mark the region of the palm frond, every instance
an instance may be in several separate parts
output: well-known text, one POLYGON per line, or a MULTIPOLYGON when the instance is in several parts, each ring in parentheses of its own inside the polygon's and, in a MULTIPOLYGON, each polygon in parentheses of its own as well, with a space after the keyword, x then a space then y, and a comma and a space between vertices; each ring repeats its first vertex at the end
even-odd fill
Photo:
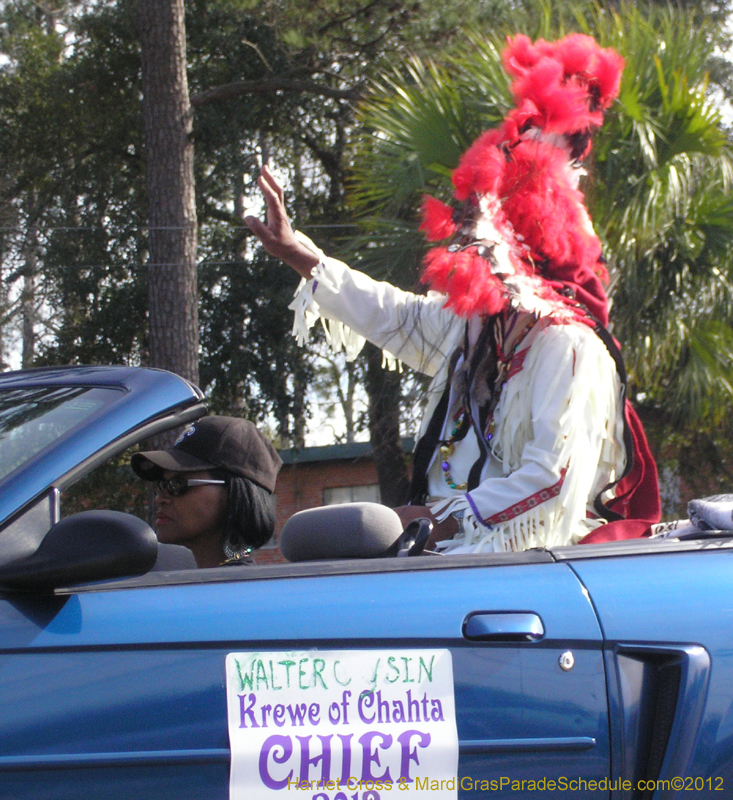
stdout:
POLYGON ((363 232, 343 241, 337 255, 378 280, 385 280, 403 289, 414 290, 418 287, 421 261, 425 246, 423 237, 414 223, 375 217, 363 221, 363 232))

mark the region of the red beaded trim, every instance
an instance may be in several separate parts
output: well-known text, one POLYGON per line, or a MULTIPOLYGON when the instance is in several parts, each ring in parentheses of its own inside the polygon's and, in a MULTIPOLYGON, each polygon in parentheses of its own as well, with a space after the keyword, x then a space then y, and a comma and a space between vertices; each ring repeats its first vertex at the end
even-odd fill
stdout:
POLYGON ((516 353, 515 354, 512 359, 510 368, 506 378, 507 382, 515 375, 522 370, 524 362, 530 349, 529 347, 516 353))
POLYGON ((539 491, 508 508, 483 520, 485 525, 490 526, 508 521, 552 498, 557 496, 560 492, 562 487, 567 469, 563 469, 559 481, 552 486, 539 491))

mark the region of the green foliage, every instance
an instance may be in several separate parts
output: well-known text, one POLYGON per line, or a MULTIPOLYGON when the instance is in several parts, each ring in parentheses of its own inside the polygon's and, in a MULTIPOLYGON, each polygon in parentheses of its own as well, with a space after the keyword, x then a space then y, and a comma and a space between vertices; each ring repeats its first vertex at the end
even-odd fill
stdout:
MULTIPOLYGON (((11 58, 0 72, 0 114, 3 150, 13 156, 3 163, 2 197, 14 227, 3 240, 5 279, 10 284, 24 273, 23 249, 31 226, 38 231, 35 304, 43 310, 46 334, 37 352, 35 363, 145 363, 147 355, 146 193, 140 95, 140 62, 135 0, 120 1, 75 12, 63 20, 73 35, 73 48, 65 48, 62 36, 23 16, 3 44, 11 58)), ((241 222, 233 212, 245 173, 252 183, 258 167, 254 154, 261 129, 282 126, 295 111, 289 97, 276 104, 264 95, 251 103, 224 104, 201 111, 196 122, 199 218, 201 222, 202 358, 203 385, 215 410, 244 410, 260 419, 271 413, 285 421, 295 406, 302 415, 303 399, 296 403, 286 389, 296 375, 307 374, 307 361, 285 334, 288 327, 287 290, 272 302, 263 301, 264 294, 275 295, 275 282, 263 293, 263 279, 251 277, 260 267, 243 262, 235 248, 241 244, 241 222)), ((269 68, 284 69, 287 57, 268 26, 244 16, 233 4, 199 4, 199 25, 191 28, 191 92, 222 82, 263 77, 269 68), (267 68, 257 52, 267 53, 267 68)))
MULTIPOLYGON (((422 192, 450 195, 449 173, 460 154, 480 131, 497 123, 510 107, 509 84, 498 59, 506 35, 520 30, 534 37, 584 29, 622 50, 629 62, 620 99, 596 145, 593 168, 596 190, 588 192, 595 221, 608 247, 614 283, 614 321, 639 388, 657 403, 713 418, 721 408, 708 400, 712 386, 723 397, 731 384, 708 379, 725 368, 725 358, 710 358, 711 348, 727 346, 726 329, 704 327, 705 320, 730 320, 729 255, 731 204, 728 144, 709 99, 708 74, 727 90, 728 67, 713 55, 718 33, 709 12, 722 13, 720 3, 692 4, 693 23, 678 10, 550 3, 546 0, 416 1, 397 5, 391 0, 332 0, 308 5, 296 0, 191 0, 187 4, 189 83, 193 99, 213 87, 276 78, 308 82, 313 90, 253 91, 196 107, 194 124, 199 231, 203 385, 215 410, 263 416, 275 414, 281 435, 292 434, 306 410, 305 389, 315 372, 311 355, 291 342, 287 304, 294 282, 247 239, 238 215, 241 192, 251 201, 261 159, 267 152, 290 185, 290 210, 298 225, 331 251, 338 247, 368 271, 409 288, 417 282, 423 243, 415 222, 422 192), (316 90, 362 92, 370 86, 365 104, 316 90), (368 225, 355 229, 355 215, 371 218, 368 225)), ((140 102, 140 63, 135 0, 65 3, 51 12, 26 0, 0 7, 0 123, 0 267, 5 288, 16 285, 33 263, 37 310, 45 332, 35 363, 146 363, 146 194, 140 102)), ((1 292, 0 312, 14 311, 1 292)))
POLYGON ((718 424, 733 401, 731 378, 731 261, 733 153, 709 86, 708 66, 717 41, 710 25, 665 9, 630 25, 622 14, 603 17, 599 32, 603 41, 621 50, 628 61, 618 101, 598 138, 595 162, 597 185, 604 187, 590 196, 593 218, 609 252, 615 334, 625 343, 628 365, 640 391, 679 422, 718 424))
POLYGON ((500 65, 501 36, 492 34, 488 41, 474 34, 469 39, 469 56, 455 56, 442 65, 413 57, 403 66, 394 68, 372 82, 371 92, 360 106, 360 121, 363 126, 354 167, 350 200, 357 212, 400 218, 414 211, 416 197, 426 190, 449 196, 450 173, 457 165, 460 156, 482 130, 499 122, 511 106, 508 80, 500 65))
POLYGON ((313 368, 291 335, 292 313, 287 308, 298 280, 278 261, 259 251, 252 259, 233 259, 227 262, 202 264, 200 277, 202 337, 207 344, 200 365, 202 384, 206 385, 216 411, 261 419, 271 410, 279 421, 303 413, 304 398, 296 396, 295 385, 304 385, 312 380, 313 368))
MULTIPOLYGON (((344 202, 344 183, 352 157, 351 144, 358 123, 349 100, 303 91, 250 93, 226 102, 207 104, 197 109, 195 122, 198 211, 200 225, 202 352, 201 377, 216 409, 244 408, 250 413, 276 412, 282 434, 287 418, 292 432, 305 409, 305 388, 314 378, 313 354, 295 345, 290 336, 291 312, 286 308, 296 283, 255 245, 250 251, 244 244, 235 211, 243 174, 245 197, 257 197, 255 185, 261 155, 266 152, 292 189, 288 194, 291 214, 299 226, 327 250, 361 243, 354 236, 353 214, 344 202)), ((188 24, 191 94, 214 86, 280 77, 308 80, 314 86, 358 91, 379 68, 405 59, 408 45, 416 50, 449 45, 457 16, 468 9, 479 20, 475 4, 461 3, 448 10, 436 0, 415 4, 334 0, 311 7, 298 2, 263 3, 249 12, 230 0, 200 0, 189 5, 188 24)), ((479 7, 488 16, 496 6, 490 2, 479 7)), ((366 247, 361 261, 368 264, 370 247, 366 247)))
MULTIPOLYGON (((302 81, 314 90, 249 91, 226 100, 197 105, 194 122, 201 299, 201 381, 214 409, 263 417, 274 413, 282 436, 292 435, 307 409, 305 388, 313 375, 312 357, 289 337, 291 313, 286 308, 295 282, 256 247, 249 250, 238 214, 241 195, 256 197, 255 182, 263 155, 268 152, 292 188, 292 210, 300 225, 327 246, 353 230, 351 213, 344 203, 344 184, 355 120, 350 100, 318 91, 359 90, 379 68, 404 59, 407 47, 426 50, 450 45, 458 20, 488 20, 501 2, 457 3, 447 9, 437 0, 399 4, 386 0, 333 0, 310 6, 291 0, 257 3, 246 0, 193 0, 187 3, 189 86, 193 98, 214 87, 247 82, 251 87, 273 78, 302 81)), ((145 363, 147 355, 147 221, 136 0, 67 2, 55 8, 18 0, 0 7, 0 46, 7 59, 0 63, 0 223, 0 264, 4 287, 10 291, 24 278, 35 295, 35 363, 145 363)))
POLYGON ((25 269, 19 255, 29 228, 37 229, 37 304, 49 309, 46 324, 56 335, 47 339, 38 356, 38 363, 137 361, 143 346, 145 287, 142 259, 145 245, 138 232, 144 224, 144 210, 133 199, 144 193, 139 123, 138 57, 134 21, 125 5, 118 9, 100 9, 92 16, 72 16, 67 20, 75 33, 73 59, 65 56, 64 42, 55 30, 48 32, 38 26, 9 35, 3 43, 11 59, 0 74, 0 116, 3 120, 3 149, 11 156, 5 162, 4 202, 15 208, 14 227, 6 241, 6 279, 11 281, 25 269))
POLYGON ((101 508, 129 513, 151 522, 154 516, 153 493, 153 484, 143 481, 135 475, 129 465, 132 449, 102 465, 77 482, 62 494, 62 516, 66 517, 76 513, 101 508))
POLYGON ((412 288, 417 282, 424 242, 417 230, 417 210, 421 196, 429 193, 447 200, 451 193, 450 174, 461 154, 484 128, 498 123, 511 106, 508 78, 501 68, 500 53, 504 39, 499 32, 484 38, 475 33, 467 35, 469 47, 443 64, 412 57, 402 67, 393 67, 373 81, 370 92, 359 108, 361 130, 349 183, 349 202, 360 219, 364 233, 353 238, 343 252, 363 270, 381 279, 387 279, 404 288, 412 288))

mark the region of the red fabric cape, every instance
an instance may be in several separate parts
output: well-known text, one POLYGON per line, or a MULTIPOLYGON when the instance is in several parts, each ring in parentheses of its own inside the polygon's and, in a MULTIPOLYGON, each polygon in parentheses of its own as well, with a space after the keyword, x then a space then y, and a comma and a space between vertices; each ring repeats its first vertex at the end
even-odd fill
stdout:
POLYGON ((579 544, 592 544, 641 537, 650 535, 651 525, 661 521, 661 503, 659 491, 657 469, 653 458, 639 417, 627 400, 625 410, 627 423, 632 434, 633 446, 633 459, 631 471, 617 485, 617 496, 608 506, 626 518, 602 525, 580 540, 579 544))

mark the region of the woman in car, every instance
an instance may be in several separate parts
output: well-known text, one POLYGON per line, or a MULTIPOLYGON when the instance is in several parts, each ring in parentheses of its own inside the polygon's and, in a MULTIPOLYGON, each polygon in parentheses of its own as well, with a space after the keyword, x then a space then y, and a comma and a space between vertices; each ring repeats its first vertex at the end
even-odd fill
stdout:
POLYGON ((185 546, 193 552, 198 568, 251 563, 250 553, 270 540, 275 524, 275 484, 282 461, 272 445, 251 422, 238 418, 212 416, 197 421, 186 429, 171 449, 136 453, 131 460, 131 467, 140 478, 157 482, 156 533, 160 542, 185 546))

